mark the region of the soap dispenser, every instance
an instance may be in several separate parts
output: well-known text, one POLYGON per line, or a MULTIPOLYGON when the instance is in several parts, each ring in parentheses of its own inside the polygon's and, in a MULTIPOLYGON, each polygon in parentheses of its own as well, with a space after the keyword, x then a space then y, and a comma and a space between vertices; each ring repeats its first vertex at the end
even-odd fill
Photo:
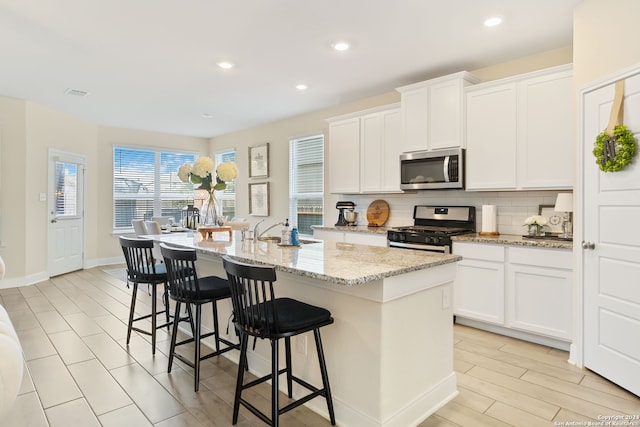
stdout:
POLYGON ((284 245, 290 245, 291 243, 291 231, 288 219, 288 217, 285 221, 282 231, 281 244, 284 245))

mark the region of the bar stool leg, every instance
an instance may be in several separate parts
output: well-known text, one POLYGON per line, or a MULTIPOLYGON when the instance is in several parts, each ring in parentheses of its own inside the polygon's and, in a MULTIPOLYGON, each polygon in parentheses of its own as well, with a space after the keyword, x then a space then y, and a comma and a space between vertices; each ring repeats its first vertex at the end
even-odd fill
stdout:
POLYGON ((233 425, 237 424, 239 412, 242 389, 243 385, 244 374, 245 370, 244 367, 248 366, 247 361, 247 348, 249 340, 249 335, 241 331, 240 334, 240 358, 238 366, 238 370, 235 393, 234 402, 232 423, 233 425))
POLYGON ((272 427, 278 427, 279 423, 278 410, 279 404, 278 400, 279 396, 279 374, 278 376, 279 366, 278 362, 279 356, 279 343, 277 339, 271 340, 272 352, 272 372, 271 376, 272 384, 272 427))
POLYGON ((195 321, 194 342, 195 348, 194 371, 194 391, 197 392, 199 388, 200 358, 201 351, 200 347, 201 327, 201 304, 195 304, 195 321))
POLYGON ((291 337, 285 337, 286 364, 287 387, 288 391, 288 398, 292 398, 292 368, 291 345, 291 337))
POLYGON ((327 403, 328 410, 330 417, 331 424, 335 426, 335 417, 332 399, 326 365, 320 333, 320 329, 314 329, 314 335, 322 379, 325 392, 325 396, 327 403))
POLYGON ((218 325, 217 301, 214 300, 212 303, 212 310, 213 318, 214 332, 215 344, 216 352, 220 350, 219 332, 218 325))
POLYGON ((176 301, 175 315, 172 329, 172 334, 170 346, 168 365, 168 373, 171 372, 174 355, 177 336, 178 330, 178 325, 179 321, 174 321, 179 318, 181 306, 181 301, 176 301))
POLYGON ((130 308, 129 320, 128 324, 127 337, 127 342, 126 340, 127 345, 129 344, 131 335, 134 316, 135 305, 137 296, 138 285, 137 282, 133 282, 132 298, 130 308))
POLYGON ((152 327, 151 331, 152 343, 152 355, 155 355, 156 343, 156 336, 157 318, 156 313, 157 315, 157 285, 153 284, 152 287, 152 305, 151 303, 152 308, 151 319, 152 327))

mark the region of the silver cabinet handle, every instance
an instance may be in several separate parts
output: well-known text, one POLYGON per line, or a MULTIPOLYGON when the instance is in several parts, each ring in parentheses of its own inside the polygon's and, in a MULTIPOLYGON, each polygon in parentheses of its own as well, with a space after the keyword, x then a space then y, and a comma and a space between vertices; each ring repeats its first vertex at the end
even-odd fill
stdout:
POLYGON ((595 248, 595 243, 591 242, 587 242, 583 241, 582 244, 582 248, 586 250, 594 250, 595 248))

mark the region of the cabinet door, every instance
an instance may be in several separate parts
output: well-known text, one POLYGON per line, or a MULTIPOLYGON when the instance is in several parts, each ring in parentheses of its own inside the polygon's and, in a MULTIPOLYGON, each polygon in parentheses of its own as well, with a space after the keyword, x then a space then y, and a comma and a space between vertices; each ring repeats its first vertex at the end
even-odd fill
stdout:
POLYGON ((400 192, 400 164, 399 157, 402 152, 401 139, 401 113, 399 108, 382 113, 383 140, 383 144, 381 190, 384 192, 400 192))
POLYGON ((313 236, 316 239, 322 240, 325 244, 329 244, 337 242, 344 242, 344 232, 336 230, 314 229, 313 236))
POLYGON ((356 193, 360 192, 360 123, 359 118, 352 118, 330 123, 329 130, 329 167, 325 169, 329 174, 329 189, 331 193, 337 193, 341 194, 356 193))
POLYGON ((429 118, 428 122, 429 148, 430 150, 449 148, 457 148, 461 146, 462 142, 462 88, 460 79, 456 79, 451 81, 440 83, 429 87, 429 118))
POLYGON ((354 232, 344 232, 344 238, 346 243, 360 244, 367 245, 385 247, 387 246, 387 238, 385 234, 381 234, 354 232))
POLYGON ((464 259, 457 264, 456 279, 454 283, 453 311, 455 315, 499 325, 504 325, 504 263, 464 259))
POLYGON ((382 113, 374 113, 360 117, 361 137, 360 165, 361 163, 360 186, 361 192, 379 192, 381 188, 382 174, 383 150, 383 138, 382 113))
POLYGON ((574 157, 574 150, 572 126, 573 122, 573 106, 572 71, 564 72, 528 79, 518 84, 518 120, 520 124, 518 137, 519 173, 518 179, 520 187, 524 189, 569 189, 573 187, 574 157))
POLYGON ((402 92, 401 97, 402 123, 402 152, 419 151, 428 149, 428 124, 429 102, 429 91, 427 86, 402 92))
POLYGON ((510 264, 509 269, 507 287, 508 327, 571 341, 572 302, 571 291, 572 274, 570 270, 566 270, 533 266, 510 264))
POLYGON ((466 105, 466 136, 467 140, 466 171, 466 188, 470 190, 510 189, 516 189, 516 152, 517 130, 516 103, 516 83, 508 83, 501 85, 467 92, 466 105))

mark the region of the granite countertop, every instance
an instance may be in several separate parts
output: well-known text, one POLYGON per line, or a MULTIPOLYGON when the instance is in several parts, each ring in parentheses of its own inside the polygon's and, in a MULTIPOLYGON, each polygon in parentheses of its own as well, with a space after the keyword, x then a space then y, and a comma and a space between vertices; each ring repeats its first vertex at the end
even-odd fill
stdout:
POLYGON ((355 225, 341 226, 329 225, 323 226, 317 225, 313 225, 312 228, 314 229, 334 231, 343 231, 364 233, 375 234, 382 234, 386 236, 387 232, 390 228, 382 226, 380 227, 371 227, 364 225, 355 225))
POLYGON ((277 270, 347 286, 358 285, 385 278, 456 262, 462 259, 459 255, 444 255, 421 251, 336 242, 332 243, 319 241, 315 243, 305 243, 299 247, 281 246, 276 243, 249 240, 241 241, 239 232, 235 232, 232 241, 227 233, 216 233, 215 240, 209 239, 203 240, 200 233, 188 232, 177 232, 168 234, 143 236, 160 242, 164 242, 183 247, 195 248, 199 253, 216 256, 226 254, 241 261, 263 264, 275 265, 277 270))
POLYGON ((466 235, 452 236, 453 242, 467 242, 484 243, 504 245, 517 246, 537 247, 544 248, 567 249, 571 250, 573 247, 573 241, 568 241, 555 239, 533 238, 528 238, 523 236, 515 235, 482 236, 478 234, 464 234, 466 235))

